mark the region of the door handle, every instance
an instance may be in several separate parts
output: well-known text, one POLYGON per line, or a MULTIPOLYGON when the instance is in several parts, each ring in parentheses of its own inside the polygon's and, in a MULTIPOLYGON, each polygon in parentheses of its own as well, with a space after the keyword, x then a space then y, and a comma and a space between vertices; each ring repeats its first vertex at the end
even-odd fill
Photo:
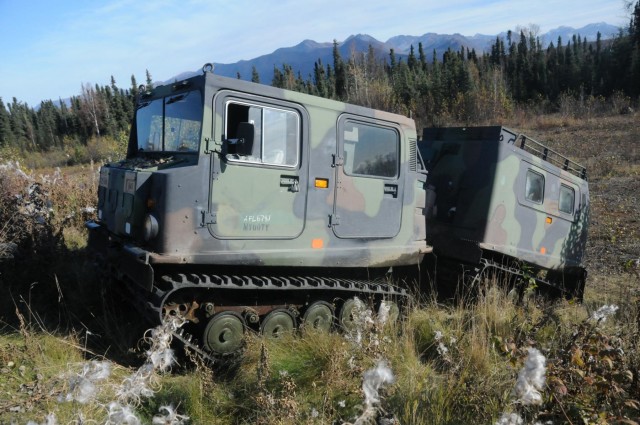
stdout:
POLYGON ((390 195, 394 198, 396 198, 398 194, 398 186, 395 184, 385 184, 384 187, 384 194, 386 195, 390 195))
POLYGON ((288 187, 288 191, 293 192, 298 192, 300 191, 299 182, 299 177, 297 176, 291 176, 281 175, 280 182, 280 187, 288 187))

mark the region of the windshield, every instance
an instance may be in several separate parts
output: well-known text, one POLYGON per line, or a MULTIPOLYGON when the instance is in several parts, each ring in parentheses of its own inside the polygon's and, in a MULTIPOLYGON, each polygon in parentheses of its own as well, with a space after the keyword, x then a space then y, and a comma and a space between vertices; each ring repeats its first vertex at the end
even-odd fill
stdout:
POLYGON ((200 138, 201 124, 203 109, 200 91, 191 91, 186 93, 170 96, 140 104, 136 113, 138 151, 144 152, 179 151, 198 151, 200 138))

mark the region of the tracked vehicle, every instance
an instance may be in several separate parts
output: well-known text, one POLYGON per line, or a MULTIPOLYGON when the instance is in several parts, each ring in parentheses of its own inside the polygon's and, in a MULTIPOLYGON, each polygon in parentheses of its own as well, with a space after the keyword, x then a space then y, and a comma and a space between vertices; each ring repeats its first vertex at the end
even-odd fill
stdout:
POLYGON ((385 299, 387 308, 397 311, 396 301, 405 295, 404 289, 389 284, 388 274, 396 268, 418 266, 427 252, 424 213, 426 173, 418 171, 415 123, 407 117, 215 75, 208 66, 202 74, 173 84, 156 87, 142 93, 133 122, 126 160, 101 167, 97 219, 87 224, 90 231, 89 247, 97 253, 108 272, 126 284, 158 321, 168 314, 182 314, 189 322, 182 338, 209 353, 228 353, 238 349, 244 329, 251 327, 273 337, 300 325, 328 329, 335 323, 349 329, 357 296, 378 308, 385 299))
POLYGON ((429 174, 429 184, 437 196, 430 202, 427 223, 427 239, 446 271, 455 270, 454 276, 462 275, 471 286, 487 275, 502 275, 506 279, 518 279, 525 280, 570 296, 582 297, 586 275, 582 262, 586 244, 589 209, 589 194, 586 171, 584 167, 528 137, 503 127, 485 127, 424 129, 419 148, 429 174))
POLYGON ((398 313, 398 305, 407 295, 408 274, 426 282, 425 261, 435 250, 439 264, 447 263, 449 270, 481 276, 486 269, 499 267, 518 276, 517 259, 534 268, 534 279, 563 290, 584 284, 582 261, 589 196, 584 175, 572 173, 575 164, 566 159, 559 167, 549 162, 549 151, 543 156, 526 151, 535 143, 501 127, 469 129, 426 129, 419 145, 414 122, 407 117, 216 75, 205 65, 202 74, 178 82, 141 90, 125 160, 102 166, 99 180, 97 220, 88 222, 90 248, 105 271, 131 291, 132 299, 157 322, 171 314, 188 320, 178 338, 205 357, 234 353, 241 345, 245 329, 253 329, 273 338, 297 327, 352 329, 360 298, 373 308, 398 313), (530 193, 530 187, 543 183, 542 199, 530 193))

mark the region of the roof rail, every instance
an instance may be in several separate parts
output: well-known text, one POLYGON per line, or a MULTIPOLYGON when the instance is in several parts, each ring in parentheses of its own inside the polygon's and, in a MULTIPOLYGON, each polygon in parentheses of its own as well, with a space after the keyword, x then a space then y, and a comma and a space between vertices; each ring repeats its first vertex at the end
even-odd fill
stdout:
POLYGON ((523 134, 519 134, 516 138, 515 145, 529 153, 530 153, 584 180, 586 180, 587 176, 586 168, 583 166, 569 159, 561 154, 550 149, 539 142, 523 134))

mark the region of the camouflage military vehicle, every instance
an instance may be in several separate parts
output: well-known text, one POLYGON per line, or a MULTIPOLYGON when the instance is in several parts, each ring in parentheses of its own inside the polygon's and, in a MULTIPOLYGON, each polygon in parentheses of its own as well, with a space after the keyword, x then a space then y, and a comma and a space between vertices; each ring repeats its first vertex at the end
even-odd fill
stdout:
POLYGON ((133 292, 141 307, 159 321, 168 315, 182 315, 188 322, 178 337, 205 356, 232 353, 241 346, 244 330, 251 328, 273 338, 299 326, 329 329, 336 325, 348 330, 354 326, 353 314, 363 298, 375 309, 398 311, 395 302, 406 296, 406 288, 398 286, 397 272, 414 272, 419 280, 424 258, 435 248, 440 264, 445 260, 478 276, 491 267, 522 274, 514 266, 516 259, 530 265, 535 279, 570 291, 581 290, 585 278, 581 262, 586 234, 588 192, 584 169, 529 139, 499 127, 458 129, 425 129, 419 152, 414 122, 407 117, 215 75, 207 65, 201 75, 170 84, 142 90, 134 117, 126 159, 101 167, 97 220, 89 222, 89 245, 107 270, 133 292))
POLYGON ((358 298, 367 299, 376 308, 397 309, 392 300, 404 297, 404 290, 388 283, 387 274, 394 269, 419 265, 427 251, 424 210, 426 174, 418 170, 415 123, 406 117, 216 75, 207 65, 200 76, 142 91, 133 122, 127 156, 124 160, 101 167, 97 220, 88 223, 90 248, 98 253, 106 268, 131 289, 159 321, 166 315, 181 315, 189 321, 181 338, 208 353, 229 353, 238 349, 247 326, 274 337, 299 325, 328 329, 336 323, 349 330, 358 298))
POLYGON ((419 148, 429 174, 429 185, 436 195, 429 197, 427 228, 427 239, 438 259, 450 268, 452 264, 474 282, 489 271, 502 271, 508 276, 523 277, 557 289, 569 295, 582 296, 586 273, 582 263, 586 243, 589 206, 589 195, 585 168, 530 138, 502 127, 475 127, 471 128, 443 128, 425 129, 419 148))

